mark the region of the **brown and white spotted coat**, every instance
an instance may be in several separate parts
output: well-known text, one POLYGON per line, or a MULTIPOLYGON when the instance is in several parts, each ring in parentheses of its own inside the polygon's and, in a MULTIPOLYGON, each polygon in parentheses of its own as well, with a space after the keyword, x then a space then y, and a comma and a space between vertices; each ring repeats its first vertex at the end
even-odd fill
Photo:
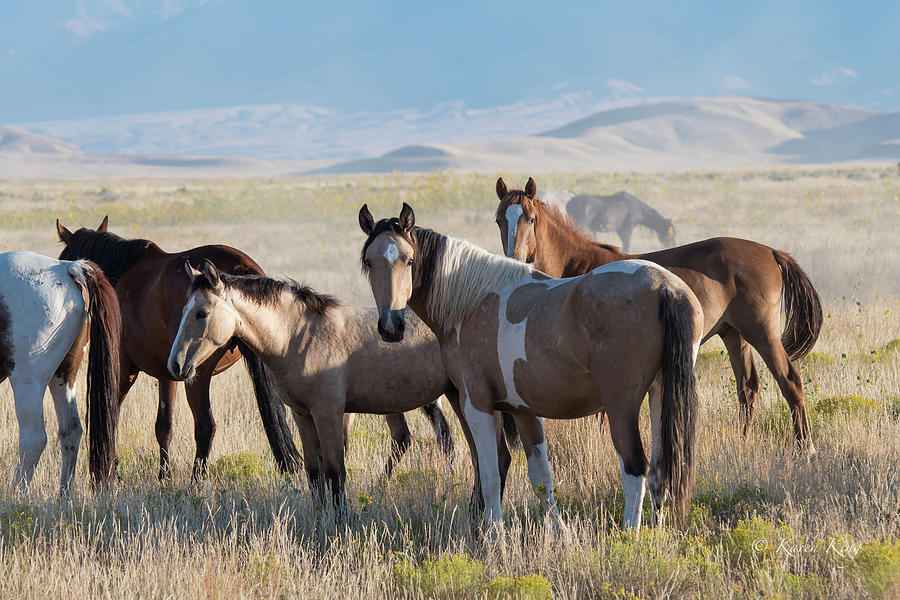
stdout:
POLYGON ((644 395, 658 379, 651 396, 654 437, 650 490, 660 505, 665 499, 665 483, 673 480, 677 516, 683 517, 685 488, 692 483, 693 413, 697 401, 691 369, 704 326, 698 300, 682 281, 664 269, 644 261, 630 261, 607 266, 582 277, 554 281, 527 264, 490 254, 471 244, 414 226, 413 210, 405 203, 400 217, 375 222, 365 205, 360 212, 360 225, 368 236, 362 255, 379 312, 379 328, 387 340, 402 339, 404 308, 408 305, 436 333, 447 372, 458 390, 481 481, 489 526, 501 523, 497 454, 492 443, 496 410, 514 414, 526 450, 531 484, 546 509, 558 519, 540 417, 577 418, 605 410, 609 415, 613 442, 621 459, 626 493, 626 526, 639 527, 647 464, 638 429, 638 413, 644 395), (666 343, 681 353, 682 395, 665 394, 666 343), (673 406, 665 407, 664 396, 683 408, 688 417, 681 439, 660 439, 661 421, 670 416, 673 406), (660 459, 670 466, 673 453, 683 458, 679 478, 660 470, 660 459), (670 332, 661 316, 670 308, 679 319, 670 332))

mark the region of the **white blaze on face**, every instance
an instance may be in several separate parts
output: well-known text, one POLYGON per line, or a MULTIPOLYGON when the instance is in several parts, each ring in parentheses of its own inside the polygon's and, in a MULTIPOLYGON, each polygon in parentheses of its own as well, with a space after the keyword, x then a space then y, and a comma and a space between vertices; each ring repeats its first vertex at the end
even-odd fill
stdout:
POLYGON ((516 232, 519 219, 523 211, 521 205, 517 204, 514 204, 507 207, 505 215, 506 215, 508 229, 507 244, 507 257, 513 258, 516 238, 516 232))
POLYGON ((527 324, 527 317, 518 323, 512 324, 507 317, 507 306, 509 298, 513 290, 501 294, 499 305, 497 350, 499 362, 506 391, 506 402, 517 407, 527 405, 518 393, 515 386, 514 367, 517 360, 526 360, 525 339, 527 324))
POLYGON ((167 367, 171 373, 176 352, 181 340, 185 320, 187 316, 195 306, 195 297, 192 295, 188 302, 183 310, 182 319, 170 352, 169 358, 167 362, 167 367))
POLYGON ((383 255, 388 263, 392 268, 394 264, 399 257, 399 251, 396 245, 392 243, 389 243, 386 248, 383 255))

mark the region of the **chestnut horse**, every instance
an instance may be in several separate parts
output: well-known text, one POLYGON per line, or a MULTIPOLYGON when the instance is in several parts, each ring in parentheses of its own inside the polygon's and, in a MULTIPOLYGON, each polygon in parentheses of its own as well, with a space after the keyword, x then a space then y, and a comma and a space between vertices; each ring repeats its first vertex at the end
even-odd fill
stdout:
POLYGON ((49 386, 58 420, 58 433, 62 459, 60 490, 63 495, 69 491, 76 466, 83 430, 76 401, 75 382, 86 344, 90 341, 87 374, 87 425, 89 441, 89 470, 95 486, 107 486, 115 471, 115 432, 118 413, 118 367, 121 321, 118 301, 113 288, 96 265, 88 261, 61 261, 26 251, 0 253, 0 381, 9 379, 13 389, 16 415, 19 428, 19 457, 13 481, 14 486, 28 484, 47 442, 44 420, 44 395, 49 386))
POLYGON ((405 335, 405 310, 408 305, 436 334, 446 371, 459 393, 460 419, 469 444, 486 507, 485 520, 493 536, 502 525, 501 485, 496 444, 498 410, 513 414, 527 457, 530 485, 555 523, 561 525, 540 417, 572 419, 606 410, 613 442, 620 459, 626 500, 624 527, 639 528, 648 468, 639 429, 639 412, 645 393, 649 392, 653 444, 648 480, 657 523, 662 505, 671 500, 678 523, 683 525, 693 488, 697 401, 693 364, 702 334, 702 314, 696 297, 682 281, 657 265, 646 261, 627 261, 601 267, 582 277, 554 280, 525 263, 491 254, 467 242, 415 226, 414 212, 405 202, 399 217, 376 222, 365 204, 359 212, 359 223, 367 237, 361 256, 378 309, 379 332, 386 341, 399 342, 405 335))
MULTIPOLYGON (((169 446, 171 438, 173 407, 177 383, 167 370, 167 360, 181 320, 184 301, 192 279, 183 270, 185 259, 199 263, 205 259, 211 260, 223 271, 236 274, 264 275, 261 267, 240 250, 220 245, 204 246, 177 253, 166 253, 150 240, 125 240, 107 231, 108 221, 106 216, 97 231, 83 228, 73 233, 57 222, 58 236, 66 246, 60 258, 89 258, 101 265, 115 287, 122 306, 123 336, 120 375, 120 403, 142 370, 159 381, 159 404, 155 430, 160 449, 160 479, 167 477, 169 470, 169 446)), ((196 450, 193 473, 194 479, 204 474, 215 429, 210 403, 209 386, 211 377, 227 369, 244 356, 251 376, 263 424, 279 468, 288 472, 297 471, 300 460, 284 415, 284 409, 264 364, 238 340, 217 352, 197 367, 195 375, 185 384, 186 394, 194 419, 196 450)), ((410 443, 410 433, 403 415, 391 415, 386 418, 391 431, 395 456, 402 455, 410 443)), ((436 404, 430 404, 422 409, 434 428, 439 440, 448 451, 452 444, 446 420, 436 404)))
POLYGON ((705 326, 703 342, 718 334, 725 344, 735 376, 744 435, 748 430, 761 384, 750 349, 755 348, 773 374, 792 412, 795 435, 799 446, 814 452, 805 408, 801 376, 792 362, 806 355, 815 344, 823 323, 821 300, 808 277, 793 258, 784 252, 747 240, 724 237, 713 238, 665 250, 643 254, 629 255, 610 245, 596 243, 581 231, 556 207, 549 206, 536 197, 536 183, 530 177, 524 190, 508 190, 501 177, 497 182, 496 191, 500 201, 495 215, 505 255, 529 263, 552 277, 571 277, 586 273, 599 266, 626 259, 642 259, 661 265, 681 278, 697 296, 703 308, 705 326), (783 301, 786 314, 786 328, 780 333, 780 310, 783 301))
MULTIPOLYGON (((260 358, 272 374, 282 398, 291 409, 300 431, 306 471, 312 491, 322 502, 329 487, 335 507, 346 508, 344 459, 346 439, 342 424, 345 413, 397 414, 430 404, 443 393, 456 405, 457 394, 444 369, 436 340, 425 325, 413 319, 409 324, 407 340, 404 344, 384 344, 372 324, 376 311, 346 306, 297 283, 255 276, 238 276, 221 273, 209 260, 203 261, 202 272, 185 263, 185 268, 191 275, 191 282, 178 332, 169 354, 168 367, 174 379, 191 379, 197 368, 237 337, 260 358)), ((394 455, 388 460, 387 475, 395 462, 394 455)))

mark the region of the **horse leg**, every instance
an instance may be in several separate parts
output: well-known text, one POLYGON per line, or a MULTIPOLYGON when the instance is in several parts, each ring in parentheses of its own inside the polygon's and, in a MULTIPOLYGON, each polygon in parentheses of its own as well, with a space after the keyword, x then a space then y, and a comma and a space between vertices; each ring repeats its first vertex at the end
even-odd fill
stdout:
POLYGON ((658 373, 648 392, 648 400, 650 412, 652 441, 650 465, 647 484, 650 492, 652 509, 650 527, 662 526, 663 521, 663 514, 662 510, 668 498, 668 490, 662 489, 661 482, 661 472, 659 462, 662 448, 661 447, 662 385, 661 373, 658 373))
POLYGON ((188 402, 192 412, 194 421, 194 434, 196 446, 196 451, 192 475, 192 479, 196 481, 207 476, 207 463, 213 438, 216 430, 216 425, 211 410, 209 388, 212 369, 206 369, 185 385, 188 402))
POLYGON ((411 435, 403 412, 397 414, 385 415, 385 419, 389 427, 391 434, 391 451, 384 470, 384 477, 389 479, 394 468, 399 462, 411 444, 411 435))
POLYGON ((355 418, 355 413, 344 413, 342 423, 342 427, 344 443, 344 449, 345 455, 349 450, 350 442, 350 438, 355 418))
POLYGON ((79 415, 75 391, 74 376, 77 372, 77 366, 72 371, 61 375, 58 371, 51 380, 49 387, 57 417, 58 425, 58 433, 62 458, 62 464, 60 482, 60 493, 65 494, 69 491, 75 471, 83 430, 79 415))
POLYGON ((547 453, 546 444, 542 419, 530 416, 519 415, 514 416, 525 453, 527 458, 528 474, 532 489, 539 499, 546 515, 550 516, 555 530, 559 532, 563 527, 562 518, 556 503, 555 494, 555 488, 547 453))
POLYGON ((155 427, 156 438, 158 442, 160 454, 160 462, 158 478, 161 481, 170 477, 169 456, 169 448, 172 435, 174 404, 177 388, 177 381, 158 380, 159 394, 159 401, 157 417, 155 427))
POLYGON ((492 537, 496 537, 503 524, 501 506, 501 496, 502 488, 500 476, 497 441, 498 435, 497 431, 498 421, 497 415, 494 411, 484 412, 475 407, 466 393, 462 393, 462 420, 467 423, 471 433, 477 458, 477 475, 480 479, 481 493, 485 508, 484 520, 489 532, 492 537))
POLYGON ((437 442, 452 469, 454 445, 453 437, 448 423, 440 407, 440 397, 438 399, 422 407, 422 411, 428 419, 434 430, 437 442))
POLYGON ((43 397, 47 384, 31 381, 11 381, 14 394, 15 410, 19 428, 19 458, 13 481, 13 487, 25 486, 31 480, 36 465, 47 443, 47 438, 44 421, 43 408, 43 397))
POLYGON ((457 417, 468 446, 474 473, 473 491, 470 497, 469 508, 470 515, 474 517, 484 512, 484 501, 481 490, 477 451, 471 431, 464 417, 459 401, 459 396, 454 387, 453 393, 448 392, 447 397, 450 404, 457 417))
POLYGON ((641 524, 642 508, 647 478, 648 466, 640 436, 638 415, 639 403, 635 402, 633 406, 611 407, 608 413, 613 444, 620 460, 625 502, 623 528, 638 530, 641 524))
POLYGON ((797 443, 800 449, 806 451, 810 454, 815 454, 815 449, 811 439, 803 392, 802 380, 798 371, 791 361, 786 352, 777 333, 773 327, 769 334, 760 341, 748 336, 748 340, 758 352, 775 378, 781 392, 791 409, 794 430, 797 443))
POLYGON ((628 253, 630 250, 630 245, 633 228, 633 226, 625 225, 616 230, 622 242, 622 248, 623 252, 628 253))
POLYGON ((738 397, 740 404, 740 418, 744 437, 747 436, 754 411, 755 402, 758 396, 760 388, 760 379, 753 359, 751 346, 743 339, 738 331, 730 327, 726 331, 721 333, 720 337, 725 345, 727 350, 735 378, 738 397))
POLYGON ((89 329, 88 321, 85 321, 71 348, 63 359, 50 381, 49 387, 57 417, 58 427, 58 436, 62 458, 60 481, 60 494, 64 495, 69 492, 76 467, 83 430, 78 410, 76 394, 76 382, 78 371, 83 359, 85 349, 88 341, 89 329))
POLYGON ((300 433, 304 464, 311 493, 321 507, 325 505, 325 488, 322 476, 323 470, 323 464, 320 440, 312 417, 308 414, 302 414, 295 410, 292 412, 300 433))
POLYGON ((331 492, 333 504, 336 510, 343 514, 348 509, 344 490, 346 477, 344 457, 344 446, 342 424, 342 414, 322 413, 314 414, 312 416, 320 440, 325 480, 331 492))

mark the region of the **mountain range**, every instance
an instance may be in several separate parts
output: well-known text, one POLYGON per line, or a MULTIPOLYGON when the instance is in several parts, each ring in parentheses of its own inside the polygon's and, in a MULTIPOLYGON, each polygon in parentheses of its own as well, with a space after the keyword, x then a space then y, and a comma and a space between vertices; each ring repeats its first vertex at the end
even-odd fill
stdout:
POLYGON ((788 163, 817 163, 900 160, 900 114, 803 101, 786 101, 741 97, 698 98, 621 102, 615 106, 593 104, 589 96, 571 94, 549 103, 523 103, 491 109, 472 110, 458 104, 442 105, 430 111, 343 114, 333 111, 280 105, 250 106, 8 126, 0 126, 0 177, 38 176, 277 175, 281 174, 422 171, 438 168, 475 171, 642 170, 746 167, 788 163))

